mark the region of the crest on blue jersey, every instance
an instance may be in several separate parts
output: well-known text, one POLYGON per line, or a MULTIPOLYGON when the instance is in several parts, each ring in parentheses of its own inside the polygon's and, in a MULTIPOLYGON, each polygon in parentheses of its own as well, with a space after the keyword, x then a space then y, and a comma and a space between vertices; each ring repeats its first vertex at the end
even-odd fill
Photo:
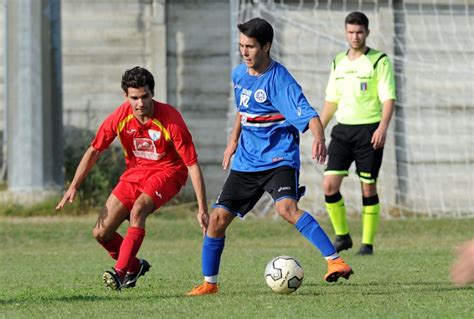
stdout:
POLYGON ((254 97, 255 99, 258 103, 262 103, 266 101, 267 97, 267 95, 263 89, 259 89, 254 93, 254 97))

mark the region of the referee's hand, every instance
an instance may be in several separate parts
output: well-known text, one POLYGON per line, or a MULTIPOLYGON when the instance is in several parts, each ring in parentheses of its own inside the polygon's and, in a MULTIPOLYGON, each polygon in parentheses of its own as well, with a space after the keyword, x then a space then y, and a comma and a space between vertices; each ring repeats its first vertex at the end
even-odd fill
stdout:
POLYGON ((372 144, 374 149, 380 149, 384 147, 386 139, 386 135, 387 135, 386 129, 379 127, 373 134, 371 140, 371 144, 372 144))

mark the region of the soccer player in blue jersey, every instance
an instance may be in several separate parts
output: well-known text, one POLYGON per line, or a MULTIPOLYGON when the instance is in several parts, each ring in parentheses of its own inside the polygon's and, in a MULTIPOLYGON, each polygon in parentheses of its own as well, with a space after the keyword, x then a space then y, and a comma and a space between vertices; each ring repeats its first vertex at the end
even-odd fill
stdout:
POLYGON ((379 219, 380 206, 377 191, 376 182, 381 164, 387 132, 394 108, 396 88, 393 69, 389 59, 384 53, 367 47, 366 40, 369 34, 369 20, 362 12, 352 12, 345 18, 345 30, 349 49, 336 55, 332 67, 326 91, 326 96, 321 119, 324 128, 335 114, 338 123, 334 127, 331 134, 331 141, 328 148, 328 163, 325 171, 323 184, 326 206, 336 234, 334 245, 337 251, 349 249, 353 245, 346 219, 345 203, 340 191, 343 179, 347 174, 352 162, 356 162, 356 168, 361 182, 362 196, 362 243, 357 255, 372 255, 374 239, 379 219))
POLYGON ((283 65, 273 60, 270 55, 273 37, 273 27, 267 22, 259 17, 237 26, 240 32, 239 45, 244 62, 233 70, 232 78, 237 109, 237 113, 229 142, 224 152, 222 167, 228 169, 231 157, 235 153, 231 171, 213 208, 202 249, 202 270, 205 281, 187 294, 191 296, 216 293, 219 267, 225 240, 225 231, 236 216, 242 217, 251 210, 266 190, 271 195, 274 201, 277 213, 284 219, 295 226, 322 254, 328 263, 328 271, 323 278, 330 283, 336 281, 341 277, 348 279, 353 272, 337 253, 329 238, 312 215, 298 208, 297 201, 302 196, 299 181, 300 158, 299 151, 299 132, 304 132, 309 129, 313 135, 312 156, 321 165, 326 159, 326 149, 323 129, 317 113, 307 101, 300 86, 283 65))

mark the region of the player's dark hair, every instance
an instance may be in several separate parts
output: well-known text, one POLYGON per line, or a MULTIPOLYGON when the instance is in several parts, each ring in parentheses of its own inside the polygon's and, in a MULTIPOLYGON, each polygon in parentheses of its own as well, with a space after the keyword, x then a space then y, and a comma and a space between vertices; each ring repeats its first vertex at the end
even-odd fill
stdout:
POLYGON ((269 43, 271 44, 273 40, 274 32, 272 27, 270 23, 265 20, 261 18, 254 18, 246 22, 236 25, 241 33, 248 37, 255 38, 259 43, 262 48, 265 44, 269 43))
POLYGON ((150 90, 153 96, 154 94, 154 89, 155 83, 153 75, 146 69, 138 66, 134 67, 134 68, 126 70, 122 76, 121 86, 124 92, 128 94, 128 88, 141 88, 147 86, 150 90))
POLYGON ((349 24, 354 25, 359 25, 364 26, 366 30, 369 30, 369 21, 367 17, 364 13, 356 11, 355 12, 351 12, 345 19, 345 25, 349 24))

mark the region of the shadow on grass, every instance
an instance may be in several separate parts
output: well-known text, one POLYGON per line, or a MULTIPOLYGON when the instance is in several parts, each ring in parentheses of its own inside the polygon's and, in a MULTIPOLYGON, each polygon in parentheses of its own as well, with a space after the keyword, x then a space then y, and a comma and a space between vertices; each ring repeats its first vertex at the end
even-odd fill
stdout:
MULTIPOLYGON (((356 284, 348 283, 341 284, 309 283, 304 284, 305 289, 300 288, 296 294, 290 294, 290 296, 299 296, 303 297, 308 296, 312 297, 317 296, 340 295, 343 288, 346 295, 394 295, 406 293, 407 290, 412 291, 414 286, 418 287, 417 291, 422 292, 442 292, 465 291, 474 292, 474 286, 460 287, 455 287, 449 284, 441 284, 438 282, 424 282, 422 283, 399 283, 395 284, 373 283, 356 284), (382 287, 385 290, 381 291, 382 287)), ((147 292, 139 293, 110 291, 110 295, 87 295, 53 296, 32 296, 29 298, 0 299, 0 305, 4 306, 11 305, 32 304, 36 303, 53 302, 67 303, 109 301, 114 302, 122 300, 127 302, 151 300, 150 301, 173 299, 187 299, 191 300, 201 298, 191 297, 187 297, 183 294, 168 294, 164 293, 160 294, 150 294, 147 292)), ((230 295, 241 296, 249 291, 237 291, 234 289, 229 291, 223 291, 219 294, 206 297, 225 297, 230 295)), ((256 289, 253 291, 260 291, 255 295, 268 295, 273 293, 270 291, 263 291, 256 289)), ((289 295, 282 294, 277 296, 285 297, 289 295)))
MULTIPOLYGON (((295 294, 289 294, 292 296, 317 296, 340 295, 342 292, 346 295, 388 295, 386 296, 404 294, 410 291, 439 293, 454 292, 458 291, 467 292, 474 292, 474 286, 460 287, 456 287, 449 283, 433 282, 407 282, 387 283, 379 282, 355 283, 343 281, 341 282, 330 284, 324 282, 318 283, 303 283, 303 287, 298 290, 295 294)), ((263 295, 272 294, 271 290, 263 291, 257 287, 252 287, 247 290, 240 290, 224 291, 220 292, 226 295, 242 296, 248 294, 248 290, 256 291, 255 295, 263 295)), ((279 294, 283 297, 287 295, 279 294)))
POLYGON ((304 285, 307 287, 312 287, 320 289, 324 289, 324 292, 303 291, 298 294, 303 295, 317 295, 340 294, 340 289, 328 291, 329 287, 347 288, 344 293, 349 294, 353 293, 363 295, 390 295, 404 293, 408 290, 411 291, 415 290, 421 292, 440 292, 463 291, 474 291, 474 286, 462 287, 456 287, 451 284, 436 282, 423 282, 389 283, 379 282, 357 283, 356 284, 347 282, 349 283, 337 284, 318 284, 308 283, 304 285), (380 289, 384 289, 384 291, 380 291, 380 289), (354 287, 358 290, 353 290, 354 287))
POLYGON ((101 295, 82 295, 60 296, 31 296, 30 298, 26 298, 0 299, 0 305, 11 305, 29 303, 27 304, 42 302, 40 303, 49 302, 63 302, 67 303, 84 302, 111 301, 124 300, 128 301, 139 300, 141 301, 146 300, 169 299, 185 297, 184 293, 182 294, 149 294, 145 295, 141 294, 137 294, 133 295, 128 293, 123 293, 114 291, 110 291, 110 295, 105 296, 101 295))

